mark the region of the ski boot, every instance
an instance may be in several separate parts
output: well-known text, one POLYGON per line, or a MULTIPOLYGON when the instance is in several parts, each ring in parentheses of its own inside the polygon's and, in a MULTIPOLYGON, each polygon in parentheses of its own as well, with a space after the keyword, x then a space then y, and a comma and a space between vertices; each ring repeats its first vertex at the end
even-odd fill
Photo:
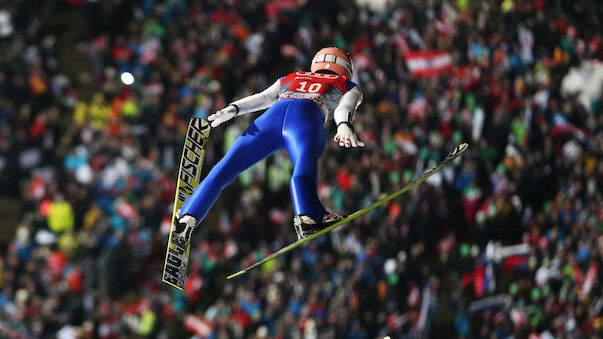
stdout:
POLYGON ((331 213, 327 212, 323 217, 322 221, 318 223, 312 218, 306 214, 302 214, 294 217, 294 227, 299 241, 326 228, 346 217, 335 213, 331 213))
POLYGON ((198 221, 196 217, 187 214, 178 219, 175 219, 174 226, 174 234, 184 238, 188 242, 190 242, 192 232, 197 225, 198 221))

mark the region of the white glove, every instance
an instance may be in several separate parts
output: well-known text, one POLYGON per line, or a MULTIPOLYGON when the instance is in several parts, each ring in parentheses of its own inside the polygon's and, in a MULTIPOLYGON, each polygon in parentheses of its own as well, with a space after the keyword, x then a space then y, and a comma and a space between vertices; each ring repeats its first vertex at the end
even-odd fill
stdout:
POLYGON ((339 146, 352 147, 363 147, 366 145, 360 140, 359 140, 355 133, 351 124, 347 122, 343 122, 338 125, 336 134, 334 140, 339 143, 339 146))
POLYGON ((212 122, 211 123, 211 127, 214 128, 227 121, 235 117, 238 113, 238 107, 234 105, 231 104, 213 114, 208 117, 208 121, 212 122))

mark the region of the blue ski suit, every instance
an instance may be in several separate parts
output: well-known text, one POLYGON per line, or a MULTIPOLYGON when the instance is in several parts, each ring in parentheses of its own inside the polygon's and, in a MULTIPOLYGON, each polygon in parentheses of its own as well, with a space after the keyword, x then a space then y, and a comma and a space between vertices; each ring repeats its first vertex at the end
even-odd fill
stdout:
POLYGON ((267 105, 272 106, 251 123, 242 135, 238 137, 226 154, 212 169, 181 208, 180 217, 189 214, 194 216, 199 220, 203 220, 223 189, 239 174, 262 159, 279 150, 286 149, 293 166, 293 172, 290 182, 290 191, 295 215, 305 214, 320 222, 326 212, 319 200, 317 188, 318 162, 324 151, 326 141, 325 122, 332 116, 342 121, 351 122, 356 110, 362 99, 362 94, 357 85, 343 77, 335 75, 305 72, 295 72, 281 78, 273 85, 263 92, 234 102, 240 114, 258 110, 267 105))

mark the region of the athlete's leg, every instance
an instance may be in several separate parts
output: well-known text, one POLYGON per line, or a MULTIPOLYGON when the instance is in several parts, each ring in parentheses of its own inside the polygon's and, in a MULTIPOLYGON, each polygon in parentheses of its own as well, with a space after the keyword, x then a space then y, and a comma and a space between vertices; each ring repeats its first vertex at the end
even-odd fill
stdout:
POLYGON ((319 108, 314 102, 307 100, 298 100, 290 104, 286 112, 283 127, 283 136, 288 153, 294 168, 290 183, 290 189, 295 215, 306 214, 320 222, 326 212, 319 200, 317 190, 318 161, 324 151, 326 139, 326 133, 324 129, 324 118, 319 108))
POLYGON ((240 173, 277 150, 282 149, 282 142, 281 127, 283 122, 284 112, 287 106, 285 103, 278 102, 253 122, 246 130, 233 144, 222 159, 214 166, 207 176, 199 185, 181 208, 180 215, 190 214, 196 217, 198 221, 203 220, 209 210, 213 205, 222 190, 240 173))

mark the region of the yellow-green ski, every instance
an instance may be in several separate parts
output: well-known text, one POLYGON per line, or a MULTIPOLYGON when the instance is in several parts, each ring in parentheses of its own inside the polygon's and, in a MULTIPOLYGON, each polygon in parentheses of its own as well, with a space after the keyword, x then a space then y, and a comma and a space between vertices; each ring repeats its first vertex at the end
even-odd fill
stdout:
POLYGON ((325 233, 329 232, 358 217, 363 215, 376 208, 394 199, 417 186, 447 165, 463 153, 468 147, 468 143, 462 143, 455 148, 445 159, 423 174, 409 183, 408 185, 396 192, 378 201, 363 209, 356 212, 328 227, 314 234, 291 244, 268 256, 252 265, 242 270, 227 277, 229 279, 240 275, 289 251, 325 233))
POLYGON ((193 192, 201 180, 201 172, 206 150, 206 146, 210 131, 210 125, 206 121, 199 118, 193 118, 190 122, 186 136, 180 164, 171 225, 164 266, 162 277, 162 281, 181 290, 183 290, 187 274, 190 246, 190 242, 182 236, 174 233, 174 220, 178 212, 186 200, 193 192))

